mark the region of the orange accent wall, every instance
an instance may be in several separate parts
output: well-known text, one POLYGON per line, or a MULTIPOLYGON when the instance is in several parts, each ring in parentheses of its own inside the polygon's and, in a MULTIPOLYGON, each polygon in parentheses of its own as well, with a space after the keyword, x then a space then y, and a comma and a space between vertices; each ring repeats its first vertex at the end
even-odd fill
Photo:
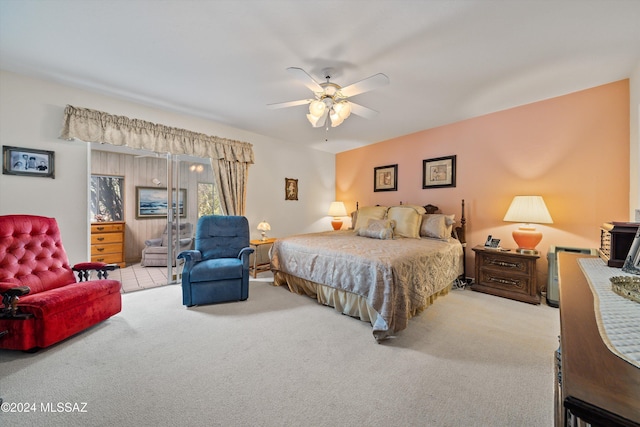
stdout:
POLYGON ((343 200, 349 212, 355 209, 357 201, 360 205, 431 204, 439 206, 443 212, 460 215, 460 200, 465 199, 467 224, 467 276, 474 277, 473 246, 484 243, 488 234, 502 239, 501 247, 516 248, 510 233, 519 225, 502 221, 514 195, 542 195, 555 223, 536 226, 545 235, 538 247, 541 253, 538 269, 540 288, 546 287, 547 253, 550 245, 592 248, 599 248, 600 224, 609 221, 627 221, 629 209, 630 104, 629 79, 601 86, 423 131, 336 154, 336 200, 343 200), (422 160, 450 155, 457 155, 456 188, 422 189, 422 160), (373 192, 373 168, 398 163, 398 191, 373 192))

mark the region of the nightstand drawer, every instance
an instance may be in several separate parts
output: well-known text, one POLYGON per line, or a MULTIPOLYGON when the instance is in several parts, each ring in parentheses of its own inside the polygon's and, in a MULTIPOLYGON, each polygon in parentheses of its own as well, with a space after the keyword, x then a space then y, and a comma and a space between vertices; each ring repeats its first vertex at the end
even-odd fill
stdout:
POLYGON ((500 271, 485 269, 480 269, 480 277, 476 279, 479 284, 497 289, 513 292, 520 292, 528 295, 531 287, 531 280, 530 276, 524 276, 505 274, 500 271))
POLYGON ((494 254, 486 253, 479 260, 479 267, 482 269, 487 268, 496 269, 502 271, 507 271, 511 274, 516 274, 518 273, 526 275, 531 274, 533 268, 535 268, 535 264, 532 260, 523 258, 516 256, 511 256, 499 253, 494 254))

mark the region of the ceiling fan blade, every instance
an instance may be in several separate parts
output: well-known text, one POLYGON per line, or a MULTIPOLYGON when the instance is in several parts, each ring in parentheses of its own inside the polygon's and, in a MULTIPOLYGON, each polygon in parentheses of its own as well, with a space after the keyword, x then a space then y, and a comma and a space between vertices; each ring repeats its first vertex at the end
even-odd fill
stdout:
POLYGON ((319 92, 323 92, 324 90, 320 84, 304 70, 300 68, 294 67, 290 67, 286 69, 292 76, 301 82, 311 90, 315 93, 319 92))
POLYGON ((353 101, 349 101, 351 108, 351 113, 363 117, 367 119, 372 119, 376 117, 379 113, 376 111, 363 106, 352 102, 353 101))
POLYGON ((345 87, 340 90, 343 96, 348 97, 354 96, 389 84, 389 78, 385 74, 379 73, 374 75, 357 82, 345 87))
POLYGON ((276 109, 290 107, 301 105, 305 105, 310 103, 315 99, 306 99, 302 100, 292 101, 279 103, 269 104, 268 103, 267 108, 272 109, 276 109))

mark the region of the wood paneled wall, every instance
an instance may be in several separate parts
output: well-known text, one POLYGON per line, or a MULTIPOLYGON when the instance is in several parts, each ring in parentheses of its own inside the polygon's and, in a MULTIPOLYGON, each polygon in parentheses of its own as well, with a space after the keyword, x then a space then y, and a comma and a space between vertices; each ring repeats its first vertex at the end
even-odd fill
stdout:
MULTIPOLYGON (((136 186, 154 187, 153 179, 156 178, 161 182, 160 187, 166 187, 167 177, 167 161, 164 157, 140 156, 102 151, 92 150, 91 159, 91 174, 124 176, 124 219, 126 223, 125 236, 125 259, 127 263, 134 263, 140 261, 145 240, 160 236, 166 225, 166 218, 158 219, 136 219, 136 186)), ((186 218, 181 218, 181 222, 190 222, 196 225, 198 212, 197 202, 197 186, 199 182, 213 183, 214 179, 211 166, 204 159, 202 164, 189 161, 181 161, 179 166, 180 170, 180 188, 187 188, 187 201, 186 218), (192 164, 201 167, 191 168, 192 164)))

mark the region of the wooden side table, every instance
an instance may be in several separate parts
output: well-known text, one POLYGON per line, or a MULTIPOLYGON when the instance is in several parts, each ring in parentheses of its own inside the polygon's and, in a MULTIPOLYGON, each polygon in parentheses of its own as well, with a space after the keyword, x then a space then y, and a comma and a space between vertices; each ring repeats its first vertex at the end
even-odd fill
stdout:
POLYGON ((260 254, 266 250, 268 251, 273 244, 276 240, 276 238, 269 238, 265 240, 256 239, 258 240, 250 240, 250 247, 254 248, 253 258, 253 262, 250 266, 250 273, 252 273, 254 278, 256 278, 258 272, 267 271, 270 269, 270 261, 267 256, 267 261, 262 260, 260 254), (262 245, 266 247, 261 250, 262 245), (264 245, 269 245, 267 247, 264 245))
POLYGON ((521 254, 511 250, 505 251, 487 249, 483 246, 477 246, 472 249, 475 253, 475 283, 470 287, 473 290, 533 304, 540 304, 540 297, 538 293, 536 263, 540 255, 521 254))

